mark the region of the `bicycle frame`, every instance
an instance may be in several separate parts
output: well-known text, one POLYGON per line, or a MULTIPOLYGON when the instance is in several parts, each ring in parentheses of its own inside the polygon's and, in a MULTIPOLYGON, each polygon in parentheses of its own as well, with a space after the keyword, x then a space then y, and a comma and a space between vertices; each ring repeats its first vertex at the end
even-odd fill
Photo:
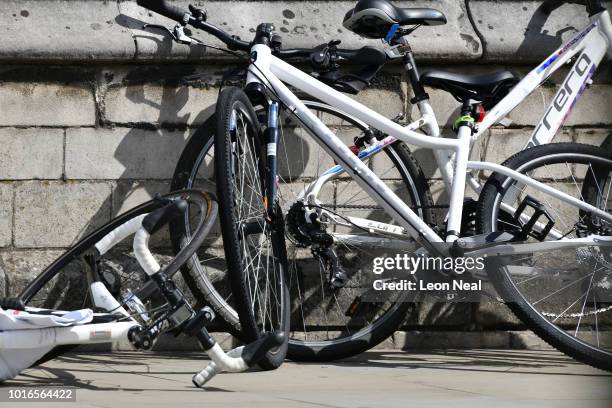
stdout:
MULTIPOLYGON (((445 242, 443 238, 422 220, 369 169, 362 160, 366 155, 358 157, 289 90, 286 83, 324 102, 389 135, 393 139, 433 150, 450 192, 450 210, 448 216, 446 242, 454 242, 459 236, 468 169, 496 171, 583 210, 591 212, 608 221, 612 221, 612 215, 511 169, 493 163, 468 161, 468 157, 473 142, 537 88, 548 76, 575 55, 583 51, 573 69, 580 69, 581 88, 577 91, 572 88, 572 94, 568 91, 574 70, 567 77, 565 86, 555 96, 552 106, 543 117, 532 138, 540 143, 553 136, 569 112, 612 40, 612 28, 608 12, 604 11, 591 19, 590 25, 562 47, 518 84, 486 117, 475 134, 466 126, 460 126, 457 139, 442 138, 432 108, 428 101, 423 101, 418 104, 422 117, 405 127, 398 124, 361 104, 272 55, 269 47, 261 44, 253 45, 251 52, 252 61, 247 76, 247 83, 261 83, 273 90, 275 95, 297 118, 320 146, 337 161, 341 166, 403 229, 402 234, 407 234, 429 249, 434 249, 432 244, 445 242), (427 135, 414 131, 423 128, 427 135), (585 67, 586 57, 590 62, 585 67)), ((343 172, 332 169, 325 175, 336 174, 343 172)), ((381 143, 387 145, 393 142, 389 139, 381 143)), ((372 148, 371 154, 382 149, 372 148)))

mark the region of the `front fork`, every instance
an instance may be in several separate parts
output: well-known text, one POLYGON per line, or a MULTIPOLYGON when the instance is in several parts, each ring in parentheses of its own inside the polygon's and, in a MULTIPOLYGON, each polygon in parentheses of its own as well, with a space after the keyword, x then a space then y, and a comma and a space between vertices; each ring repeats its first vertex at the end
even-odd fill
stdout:
POLYGON ((286 262, 286 248, 279 243, 284 241, 280 237, 284 237, 284 221, 281 207, 277 205, 278 197, 278 184, 277 180, 278 174, 278 163, 277 156, 279 136, 279 111, 278 102, 272 100, 268 107, 268 125, 264 133, 264 139, 266 146, 266 176, 264 196, 264 205, 266 209, 266 213, 267 221, 270 225, 273 236, 272 242, 274 255, 286 262))
POLYGON ((268 121, 266 130, 264 132, 264 140, 266 148, 266 177, 264 189, 264 206, 266 209, 267 220, 271 223, 276 217, 277 204, 276 206, 278 192, 277 189, 277 152, 279 135, 278 122, 279 111, 277 102, 273 101, 268 105, 268 121))

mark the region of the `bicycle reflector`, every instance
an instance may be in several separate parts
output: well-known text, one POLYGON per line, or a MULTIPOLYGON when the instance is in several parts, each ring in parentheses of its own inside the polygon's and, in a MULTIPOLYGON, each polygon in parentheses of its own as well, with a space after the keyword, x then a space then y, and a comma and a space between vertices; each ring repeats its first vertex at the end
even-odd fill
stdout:
POLYGON ((476 109, 475 115, 475 119, 476 123, 479 123, 483 121, 486 115, 486 112, 483 106, 482 105, 478 105, 476 109))

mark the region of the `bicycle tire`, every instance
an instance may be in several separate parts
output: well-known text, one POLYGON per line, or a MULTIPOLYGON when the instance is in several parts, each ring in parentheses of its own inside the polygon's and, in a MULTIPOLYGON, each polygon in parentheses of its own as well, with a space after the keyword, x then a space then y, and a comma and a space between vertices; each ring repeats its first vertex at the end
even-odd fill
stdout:
MULTIPOLYGON (((213 156, 210 152, 214 150, 216 116, 213 113, 203 122, 189 138, 181 153, 173 174, 170 191, 195 188, 196 174, 208 156, 212 160, 213 156)), ((211 307, 223 323, 223 328, 237 338, 242 338, 238 314, 218 290, 208 273, 202 265, 207 260, 197 260, 199 261, 182 266, 181 273, 183 278, 190 291, 199 303, 211 307)), ((185 223, 174 219, 170 224, 170 237, 172 245, 175 251, 180 250, 180 240, 188 231, 185 223)), ((212 192, 216 193, 216 184, 204 186, 198 183, 197 190, 212 192)))
MULTIPOLYGON (((488 273, 496 289, 512 312, 530 329, 550 345, 569 356, 579 361, 607 371, 612 371, 612 353, 598 349, 576 337, 573 337, 550 321, 527 300, 510 277, 499 268, 491 268, 488 273)), ((567 160, 573 163, 577 161, 587 164, 589 160, 593 163, 604 164, 607 169, 612 169, 612 154, 604 149, 594 146, 571 143, 554 143, 535 147, 519 152, 505 162, 503 166, 523 172, 532 170, 538 165, 557 163, 561 160, 567 160)), ((495 172, 486 183, 479 198, 478 227, 480 233, 486 234, 495 231, 494 208, 503 190, 504 184, 509 178, 495 172)))
MULTIPOLYGON (((265 369, 274 369, 280 366, 285 358, 288 346, 289 316, 289 293, 285 275, 286 267, 284 233, 282 226, 270 227, 264 217, 266 206, 262 192, 266 157, 260 138, 259 121, 252 105, 246 94, 240 88, 228 87, 222 91, 217 102, 215 114, 216 119, 215 136, 215 166, 219 204, 219 215, 230 284, 244 339, 247 343, 254 341, 265 331, 280 330, 286 334, 284 344, 268 352, 263 360, 258 364, 265 369), (238 201, 244 196, 234 176, 242 159, 251 161, 255 174, 251 175, 253 185, 246 186, 247 209, 255 213, 251 218, 258 219, 263 225, 262 232, 258 235, 264 238, 269 237, 272 260, 263 260, 264 265, 271 265, 272 271, 266 270, 263 292, 259 291, 259 259, 255 265, 255 260, 260 254, 251 259, 250 250, 262 247, 252 247, 248 242, 249 236, 245 235, 239 216, 243 209, 238 201), (255 312, 257 300, 267 302, 260 314, 255 312), (240 139, 239 131, 241 124, 238 120, 242 120, 245 140, 240 139), (253 277, 249 274, 253 265, 253 277), (260 206, 252 211, 252 206, 260 206), (268 281, 272 286, 268 288, 268 281)), ((240 186, 244 189, 244 181, 240 186)))

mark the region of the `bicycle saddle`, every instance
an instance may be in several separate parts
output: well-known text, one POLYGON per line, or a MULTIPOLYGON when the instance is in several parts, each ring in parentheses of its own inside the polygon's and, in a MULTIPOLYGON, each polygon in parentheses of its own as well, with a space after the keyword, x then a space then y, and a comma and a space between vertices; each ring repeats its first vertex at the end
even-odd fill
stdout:
POLYGON ((349 30, 364 37, 377 39, 384 38, 395 23, 400 26, 413 25, 444 25, 447 21, 443 13, 435 9, 427 8, 401 8, 397 7, 387 0, 360 0, 353 9, 346 13, 343 22, 343 26, 349 30))
POLYGON ((509 71, 499 71, 491 73, 475 75, 468 75, 442 71, 438 70, 430 70, 422 74, 420 78, 422 84, 435 88, 444 90, 452 94, 457 100, 462 101, 467 99, 471 99, 482 102, 485 109, 492 107, 507 94, 520 79, 517 75, 509 71))

